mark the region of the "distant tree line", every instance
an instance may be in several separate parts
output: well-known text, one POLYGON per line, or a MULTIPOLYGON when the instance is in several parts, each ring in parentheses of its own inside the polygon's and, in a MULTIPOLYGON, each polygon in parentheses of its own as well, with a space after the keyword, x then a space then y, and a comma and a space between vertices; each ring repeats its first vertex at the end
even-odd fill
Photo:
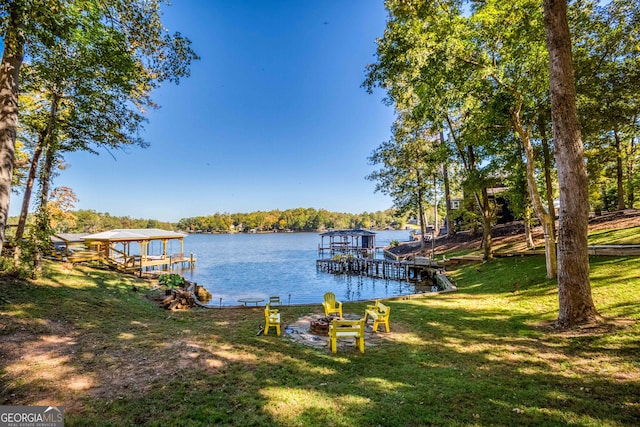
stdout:
POLYGON ((395 216, 396 210, 388 210, 369 213, 365 212, 358 214, 331 212, 325 209, 303 208, 266 211, 259 211, 248 213, 217 213, 207 216, 201 216, 181 219, 177 225, 179 229, 194 232, 198 231, 207 232, 246 232, 251 230, 260 231, 314 231, 330 229, 365 228, 373 228, 380 229, 401 227, 404 222, 401 218, 395 216))
MULTIPOLYGON (((285 210, 259 211, 248 213, 216 213, 212 215, 180 219, 178 223, 164 222, 154 219, 132 218, 128 216, 117 216, 92 210, 66 210, 56 204, 51 210, 51 228, 53 233, 94 233, 115 229, 156 228, 168 230, 180 230, 190 232, 212 232, 224 233, 228 232, 308 231, 317 231, 329 229, 360 228, 370 229, 401 228, 406 220, 396 216, 397 211, 391 209, 383 211, 356 214, 332 212, 323 209, 305 208, 298 208, 285 210)), ((17 218, 10 218, 9 224, 17 223, 17 218)), ((30 214, 29 223, 33 223, 34 219, 30 214)))

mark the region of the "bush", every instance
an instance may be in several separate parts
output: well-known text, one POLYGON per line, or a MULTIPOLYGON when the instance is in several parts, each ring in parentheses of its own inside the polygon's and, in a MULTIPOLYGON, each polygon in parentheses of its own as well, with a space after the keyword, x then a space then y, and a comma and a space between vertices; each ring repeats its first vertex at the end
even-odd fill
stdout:
POLYGON ((172 273, 170 274, 164 274, 159 276, 159 283, 166 286, 171 289, 180 288, 185 285, 185 279, 179 274, 172 273))

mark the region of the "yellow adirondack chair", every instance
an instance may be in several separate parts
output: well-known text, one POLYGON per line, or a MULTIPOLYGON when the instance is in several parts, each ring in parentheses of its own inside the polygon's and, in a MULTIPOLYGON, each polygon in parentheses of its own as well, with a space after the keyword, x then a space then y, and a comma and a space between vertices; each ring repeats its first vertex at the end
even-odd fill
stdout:
POLYGON ((341 318, 343 317, 342 308, 342 302, 336 300, 335 294, 331 292, 324 293, 324 300, 323 305, 325 313, 325 316, 329 316, 331 314, 338 314, 341 318))
POLYGON ((277 336, 280 336, 281 332, 280 327, 280 312, 276 309, 270 309, 269 303, 265 307, 265 320, 264 335, 268 335, 269 327, 275 327, 276 329, 277 336))
POLYGON ((356 344, 362 354, 365 350, 365 338, 364 334, 365 322, 363 318, 359 320, 333 320, 330 325, 329 330, 329 342, 332 353, 337 353, 337 339, 354 338, 356 344))
POLYGON ((390 331, 389 326, 389 321, 390 307, 385 305, 376 299, 375 305, 367 305, 367 309, 365 311, 365 315, 364 319, 366 324, 369 317, 373 319, 373 331, 377 332, 379 325, 384 325, 386 333, 390 331))
POLYGON ((281 301, 279 296, 270 296, 269 299, 269 305, 272 306, 279 306, 281 305, 281 301))

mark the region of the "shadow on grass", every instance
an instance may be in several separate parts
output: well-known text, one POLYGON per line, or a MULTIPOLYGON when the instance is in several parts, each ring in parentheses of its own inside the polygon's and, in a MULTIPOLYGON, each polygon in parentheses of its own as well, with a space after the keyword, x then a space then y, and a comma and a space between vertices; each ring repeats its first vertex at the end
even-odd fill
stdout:
MULTIPOLYGON (((92 275, 93 288, 72 283, 73 276, 38 285, 2 286, 3 294, 13 303, 0 307, 3 370, 0 379, 0 398, 4 404, 33 404, 47 400, 65 405, 68 425, 332 425, 337 426, 370 425, 631 425, 639 418, 640 390, 636 368, 640 363, 637 326, 610 336, 565 337, 533 327, 554 317, 552 284, 530 272, 526 283, 521 272, 534 270, 538 266, 504 262, 493 274, 483 265, 478 272, 460 271, 460 292, 404 301, 390 301, 392 309, 390 339, 362 354, 349 347, 334 355, 326 349, 317 350, 280 337, 255 335, 263 319, 262 308, 212 310, 171 313, 159 309, 142 294, 131 291, 135 279, 89 270, 78 273, 92 275), (40 375, 44 362, 51 368, 48 375, 40 375), (523 280, 521 289, 513 290, 515 278, 523 280)), ((319 307, 282 307, 283 323, 290 323, 311 311, 320 312, 319 307)), ((635 312, 629 299, 608 304, 612 310, 635 312)), ((363 312, 365 303, 349 303, 345 311, 363 312)))

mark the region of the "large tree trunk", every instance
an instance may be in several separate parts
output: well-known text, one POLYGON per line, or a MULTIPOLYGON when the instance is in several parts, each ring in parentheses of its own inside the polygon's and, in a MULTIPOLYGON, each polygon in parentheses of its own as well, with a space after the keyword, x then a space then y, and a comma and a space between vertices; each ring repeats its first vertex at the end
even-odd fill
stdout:
POLYGON ((593 321, 599 317, 592 299, 589 278, 589 264, 587 243, 588 221, 588 184, 583 151, 583 147, 576 109, 576 97, 569 28, 566 13, 567 5, 566 0, 544 0, 544 18, 547 46, 550 59, 550 89, 555 153, 560 191, 560 205, 558 235, 558 283, 559 305, 558 326, 565 327, 593 321))
POLYGON ((0 254, 6 238, 5 231, 9 210, 12 178, 15 154, 15 145, 18 122, 19 71, 23 60, 24 50, 24 38, 19 30, 21 23, 20 6, 14 3, 14 7, 10 7, 7 25, 3 40, 4 44, 4 50, 2 60, 0 64, 0 254))

